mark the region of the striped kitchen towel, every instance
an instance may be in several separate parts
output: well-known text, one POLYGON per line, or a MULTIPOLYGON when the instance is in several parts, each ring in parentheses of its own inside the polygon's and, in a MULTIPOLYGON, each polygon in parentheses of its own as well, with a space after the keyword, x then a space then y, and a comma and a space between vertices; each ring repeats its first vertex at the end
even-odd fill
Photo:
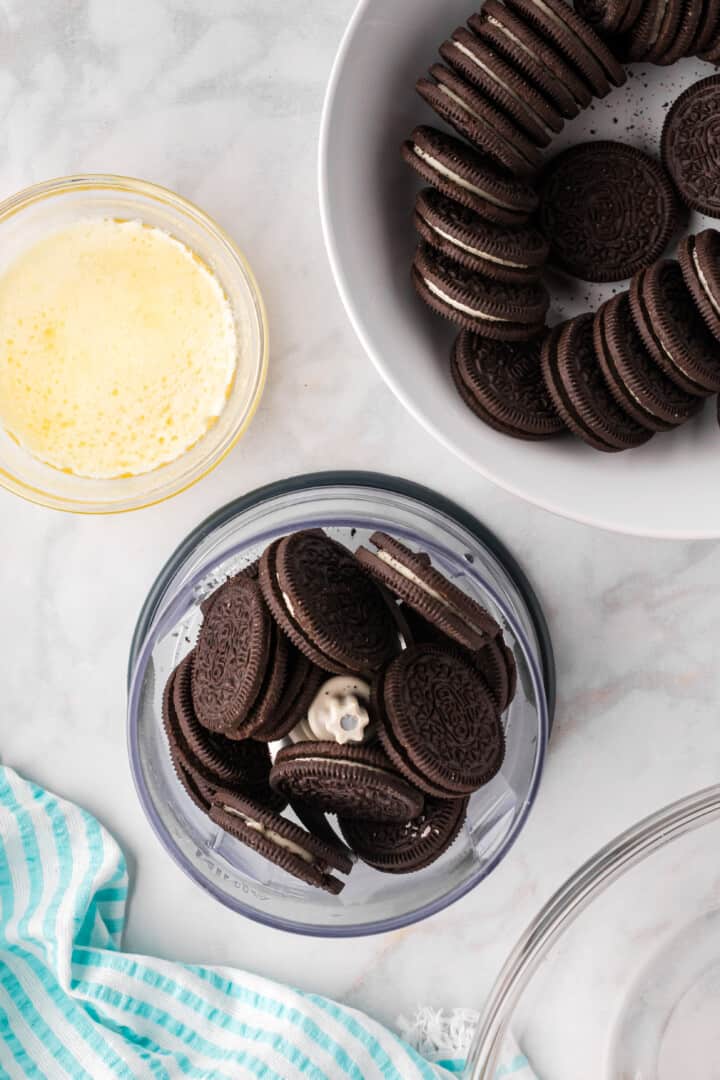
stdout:
POLYGON ((113 839, 90 814, 21 778, 11 768, 0 766, 0 1077, 51 1080, 70 1077, 74 1080, 173 1080, 182 1076, 196 1080, 295 1080, 300 1077, 318 1080, 437 1080, 450 1074, 369 1017, 317 995, 299 992, 250 974, 223 967, 205 967, 162 961, 121 951, 128 886, 125 858, 113 839))

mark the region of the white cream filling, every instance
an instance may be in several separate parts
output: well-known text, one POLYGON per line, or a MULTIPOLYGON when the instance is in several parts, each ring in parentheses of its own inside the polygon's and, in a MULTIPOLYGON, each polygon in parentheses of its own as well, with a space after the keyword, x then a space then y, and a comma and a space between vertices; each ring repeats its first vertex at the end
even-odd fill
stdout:
POLYGON ((482 115, 478 113, 461 98, 443 84, 438 84, 438 89, 474 118, 487 125, 490 126, 489 121, 482 115))
POLYGON ((417 586, 427 594, 444 605, 451 613, 464 620, 472 629, 481 634, 487 633, 485 629, 474 624, 466 612, 462 611, 448 599, 434 589, 423 579, 410 568, 382 548, 377 551, 377 558, 409 581, 417 586))
POLYGON ((455 309, 471 316, 481 318, 486 321, 497 322, 513 322, 510 320, 491 316, 482 311, 475 309, 463 304, 447 294, 427 278, 423 278, 423 282, 430 291, 439 298, 455 309))
MULTIPOLYGON (((501 31, 520 48, 535 61, 545 67, 547 67, 542 58, 539 56, 523 42, 510 30, 500 22, 491 16, 487 16, 487 21, 501 31)), ((576 97, 572 91, 572 87, 563 85, 578 106, 582 106, 582 104, 576 97)), ((549 72, 552 77, 555 81, 559 81, 553 72, 549 72)))
POLYGON ((440 236, 461 249, 471 254, 496 264, 519 269, 527 269, 529 265, 502 259, 495 255, 471 246, 456 238, 434 225, 428 223, 431 229, 440 236))
POLYGON ((229 815, 237 817, 248 827, 259 833, 277 846, 297 856, 307 863, 312 864, 316 861, 314 856, 301 846, 281 835, 262 823, 250 818, 233 807, 224 805, 223 810, 229 815))
POLYGON ((667 0, 657 0, 654 12, 655 16, 653 25, 651 30, 650 45, 654 45, 658 39, 662 25, 668 6, 667 0))
POLYGON ((710 285, 702 271, 697 254, 697 250, 695 246, 693 247, 692 258, 694 267, 699 280, 708 300, 716 313, 720 316, 720 303, 715 297, 711 289, 710 285))
POLYGON ((458 174, 449 169, 441 162, 418 146, 414 144, 413 148, 416 155, 437 171, 441 175, 451 180, 459 186, 478 195, 488 202, 499 207, 510 210, 516 209, 511 205, 498 200, 494 195, 471 183, 458 174))
POLYGON ((294 608, 291 601, 289 597, 285 592, 281 590, 281 593, 284 604, 290 615, 294 618, 295 616, 294 608))
POLYGON ((515 91, 513 87, 504 82, 497 74, 474 55, 471 50, 458 41, 453 41, 454 46, 477 66, 502 87, 512 98, 531 112, 535 120, 550 138, 553 134, 552 130, 522 97, 515 91))
POLYGON ((535 4, 556 26, 569 33, 579 47, 602 67, 601 61, 592 55, 588 47, 581 37, 575 32, 571 25, 560 17, 549 7, 541 0, 532 0, 535 4))
POLYGON ((658 334, 656 338, 659 343, 662 350, 665 355, 671 363, 687 377, 692 383, 696 382, 683 366, 673 356, 658 334))
POLYGON ((435 599, 444 603, 442 596, 408 567, 385 550, 380 549, 377 553, 378 559, 406 579, 413 583, 435 599))

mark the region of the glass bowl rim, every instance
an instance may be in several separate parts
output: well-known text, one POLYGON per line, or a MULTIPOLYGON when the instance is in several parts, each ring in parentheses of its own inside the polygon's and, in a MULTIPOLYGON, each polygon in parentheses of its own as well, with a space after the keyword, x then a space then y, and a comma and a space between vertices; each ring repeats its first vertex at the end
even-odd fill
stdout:
POLYGON ((468 1056, 465 1074, 468 1080, 484 1080, 493 1076, 504 1037, 510 1025, 515 1008, 542 963, 566 930, 573 925, 586 909, 614 883, 650 856, 683 836, 720 819, 720 783, 680 799, 647 816, 614 838, 577 869, 546 902, 518 940, 496 979, 480 1018, 468 1056))
POLYGON ((184 218, 193 220, 205 230, 215 243, 222 247, 239 268, 257 319, 259 346, 256 364, 255 382, 244 416, 224 448, 209 460, 199 463, 193 472, 176 482, 149 494, 105 504, 101 501, 87 503, 57 496, 23 481, 0 467, 0 486, 11 494, 46 508, 81 515, 106 515, 126 513, 157 505, 189 489, 215 469, 234 448, 249 426, 261 401, 267 377, 269 358, 269 341, 267 313, 258 282, 245 254, 217 221, 199 206, 171 189, 153 182, 125 175, 109 173, 78 173, 51 178, 25 187, 0 201, 0 225, 38 202, 75 191, 100 190, 123 192, 141 196, 152 202, 167 204, 184 218))
MULTIPOLYGON (((265 926, 312 937, 360 937, 399 929, 413 924, 445 909, 476 887, 504 859, 523 830, 540 786, 555 700, 555 665, 550 635, 539 601, 524 571, 496 535, 456 504, 419 484, 371 472, 333 471, 301 475, 267 485, 224 505, 199 524, 178 547, 159 574, 141 610, 131 645, 128 672, 128 701, 127 748, 133 782, 143 810, 153 831, 171 858, 197 884, 225 906, 265 926), (522 806, 506 839, 486 865, 447 893, 408 912, 357 925, 312 924, 265 913, 234 898, 230 898, 196 870, 179 851, 158 816, 146 784, 137 749, 139 680, 136 673, 145 668, 158 611, 169 581, 198 543, 208 537, 215 529, 245 511, 280 496, 315 488, 337 487, 359 487, 397 494, 431 506, 467 529, 503 563, 526 604, 537 637, 540 666, 536 663, 524 631, 491 588, 492 595, 510 624, 526 658, 538 699, 539 735, 535 769, 522 806)), ((185 582, 178 597, 193 586, 185 582)))

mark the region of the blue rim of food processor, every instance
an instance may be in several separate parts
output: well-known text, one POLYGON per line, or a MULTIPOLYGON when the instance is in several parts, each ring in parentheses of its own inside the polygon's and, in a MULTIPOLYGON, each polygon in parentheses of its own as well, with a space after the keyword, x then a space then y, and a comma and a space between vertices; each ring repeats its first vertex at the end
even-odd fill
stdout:
MULTIPOLYGON (((419 484, 383 474, 360 471, 327 471, 293 477, 264 486, 234 500, 213 513, 191 532, 170 557, 156 579, 141 610, 131 644, 128 673, 128 690, 132 688, 133 674, 171 578, 199 544, 218 528, 245 511, 282 496, 315 488, 342 487, 360 487, 403 496, 430 507, 462 526, 496 557, 513 581, 528 609, 537 638, 542 671, 538 671, 523 633, 510 614, 506 614, 524 644, 523 648, 544 693, 544 699, 541 703, 547 740, 551 729, 555 706, 556 680, 554 657, 549 630, 539 601, 524 571, 499 538, 471 514, 450 500, 419 484)), ((504 858, 521 832, 536 797, 542 772, 541 763, 509 838, 481 870, 441 897, 413 911, 359 925, 312 924, 266 914, 226 895, 198 873, 173 844, 155 810, 133 744, 137 723, 136 711, 129 708, 128 747, 133 781, 150 825, 168 854, 199 885, 226 906, 263 925, 311 937, 357 937, 392 931, 416 923, 448 907, 476 887, 504 858)))

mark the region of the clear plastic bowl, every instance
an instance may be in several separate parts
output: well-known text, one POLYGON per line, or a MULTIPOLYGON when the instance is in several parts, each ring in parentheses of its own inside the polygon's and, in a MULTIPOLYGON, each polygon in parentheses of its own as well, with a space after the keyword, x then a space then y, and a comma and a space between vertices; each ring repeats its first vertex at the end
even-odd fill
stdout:
POLYGON ((130 658, 129 751, 136 788, 149 821, 168 852, 191 877, 226 905, 265 924, 306 934, 348 935, 378 932, 402 927, 438 911, 476 886, 503 858, 520 832, 535 798, 543 766, 554 693, 554 666, 545 621, 525 576, 504 547, 467 513, 420 487, 379 475, 333 473, 308 476, 269 487, 228 505, 197 528, 178 549, 154 585, 139 620, 130 658), (302 884, 219 830, 188 798, 172 771, 161 723, 161 694, 168 674, 193 645, 201 619, 199 601, 229 574, 250 563, 278 535, 316 525, 354 549, 379 528, 431 553, 437 566, 495 613, 515 654, 519 676, 517 697, 506 714, 507 754, 501 774, 472 797, 466 826, 454 846, 435 864, 413 875, 384 875, 358 862, 341 896, 333 897, 302 884))
POLYGON ((74 476, 44 464, 18 445, 0 425, 0 485, 17 495, 52 508, 81 513, 109 513, 136 509, 168 499, 198 481, 219 463, 246 430, 259 403, 266 378, 268 359, 268 340, 264 306, 250 266, 232 240, 200 209, 169 190, 135 179, 105 175, 70 176, 38 184, 0 202, 0 273, 33 243, 54 230, 81 219, 112 218, 139 220, 167 231, 197 255, 214 271, 233 309, 242 359, 222 415, 205 436, 176 460, 142 475, 105 480, 74 476))
POLYGON ((720 784, 682 800, 645 819, 597 853, 552 898, 525 932, 502 970, 480 1022, 466 1070, 467 1080, 495 1080, 499 1051, 508 1030, 517 1038, 538 1076, 554 1080, 716 1080, 720 1074, 720 784))

